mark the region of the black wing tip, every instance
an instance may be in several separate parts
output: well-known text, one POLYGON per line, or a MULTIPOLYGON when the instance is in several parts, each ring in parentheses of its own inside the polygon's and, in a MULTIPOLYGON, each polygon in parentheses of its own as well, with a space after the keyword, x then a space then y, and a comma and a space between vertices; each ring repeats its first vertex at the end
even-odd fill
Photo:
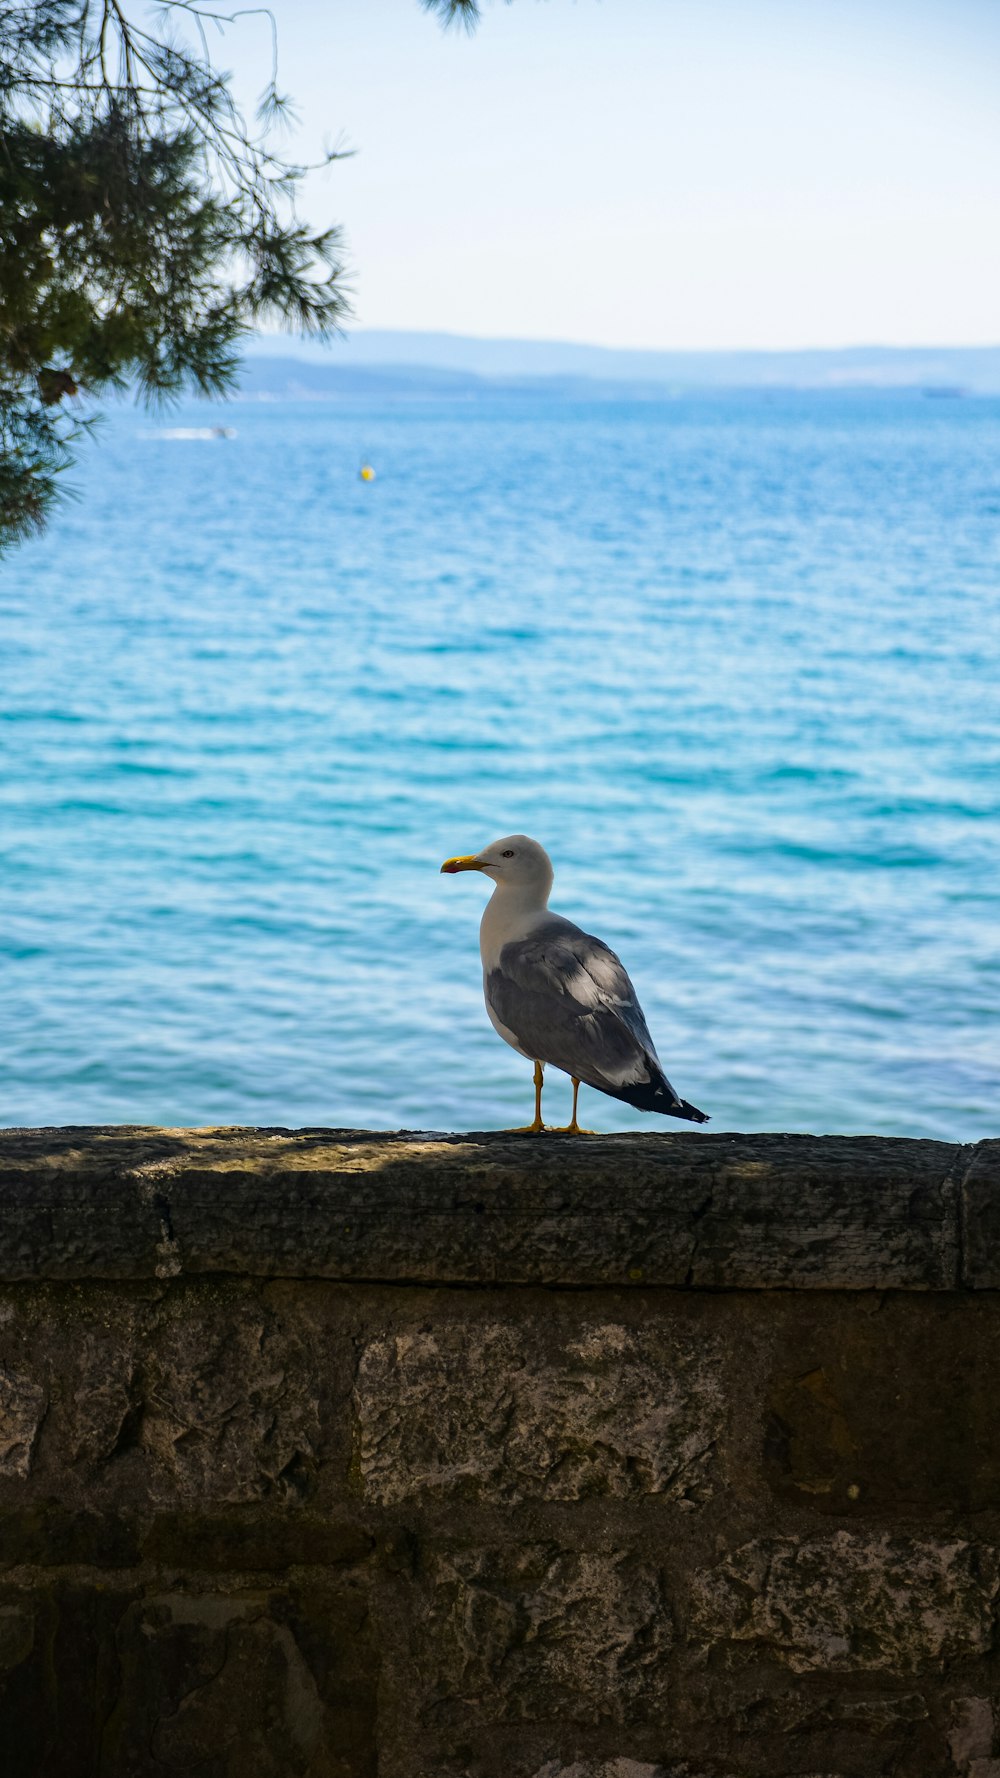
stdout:
POLYGON ((624 1086, 616 1091, 605 1085, 599 1089, 639 1109, 695 1123, 706 1123, 710 1121, 710 1116, 686 1101, 679 1099, 669 1085, 652 1082, 624 1086))
POLYGON ((690 1121, 698 1123, 706 1123, 711 1121, 710 1116, 685 1101, 680 1101, 678 1105, 670 1108, 668 1114, 690 1121))
POLYGON ((648 1108, 665 1115, 697 1123, 708 1123, 710 1116, 679 1096, 665 1079, 653 1086, 651 1101, 647 1101, 648 1108), (667 1104, 661 1103, 666 1098, 667 1104))

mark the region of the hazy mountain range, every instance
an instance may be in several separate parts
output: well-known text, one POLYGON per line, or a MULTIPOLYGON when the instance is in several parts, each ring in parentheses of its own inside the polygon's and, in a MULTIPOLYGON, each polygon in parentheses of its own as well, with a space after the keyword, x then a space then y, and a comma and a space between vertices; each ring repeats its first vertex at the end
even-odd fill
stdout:
POLYGON ((492 340, 440 333, 367 330, 328 345, 264 334, 249 342, 241 382, 244 395, 333 397, 339 394, 430 393, 468 398, 502 388, 563 396, 628 394, 656 399, 672 392, 703 390, 784 390, 907 389, 933 394, 1000 394, 1000 347, 854 347, 789 351, 658 351, 539 341, 492 340))

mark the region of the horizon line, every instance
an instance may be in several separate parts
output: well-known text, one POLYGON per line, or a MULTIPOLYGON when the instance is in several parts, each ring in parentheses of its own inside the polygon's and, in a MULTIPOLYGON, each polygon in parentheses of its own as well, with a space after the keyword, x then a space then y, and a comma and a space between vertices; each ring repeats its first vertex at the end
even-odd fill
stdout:
POLYGON ((568 347, 600 352, 697 356, 732 354, 783 355, 861 351, 903 352, 966 351, 991 351, 1000 349, 1000 339, 959 342, 936 340, 913 342, 889 342, 872 338, 829 344, 795 345, 715 345, 711 346, 627 344, 619 345, 585 339, 537 335, 481 334, 448 328, 423 328, 400 325, 360 325, 343 329, 326 337, 292 334, 279 329, 257 329, 252 336, 260 340, 300 340, 304 344, 335 346, 359 335, 405 335, 414 338, 469 341, 485 345, 568 347))

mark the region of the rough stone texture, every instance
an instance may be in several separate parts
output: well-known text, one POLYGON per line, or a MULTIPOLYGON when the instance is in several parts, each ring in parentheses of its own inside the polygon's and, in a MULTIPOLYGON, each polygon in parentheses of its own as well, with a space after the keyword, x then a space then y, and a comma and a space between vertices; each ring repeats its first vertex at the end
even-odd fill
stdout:
POLYGON ((986 1697, 957 1698, 953 1704, 951 1730, 947 1741, 954 1765, 962 1772, 973 1760, 988 1757, 993 1743, 994 1731, 994 1718, 991 1700, 986 1697))
MULTIPOLYGON (((574 1761, 570 1766, 557 1761, 548 1762, 533 1778, 709 1778, 708 1774, 694 1771, 689 1765, 673 1765, 668 1769, 660 1765, 653 1766, 624 1757, 600 1763, 574 1761)), ((836 1778, 836 1774, 798 1774, 796 1778, 836 1778)))
POLYGON ((861 1139, 681 1135, 577 1139, 379 1137, 347 1132, 74 1131, 0 1134, 0 1768, 4 1778, 827 1778, 1000 1778, 1000 1414, 1000 1143, 960 1146, 861 1139))
POLYGON ((875 1538, 841 1530, 829 1537, 757 1540, 730 1554, 720 1566, 693 1579, 693 1635, 716 1653, 730 1645, 748 1644, 755 1654, 768 1654, 798 1673, 883 1671, 909 1678, 928 1667, 984 1654, 990 1649, 998 1581, 998 1553, 961 1543, 921 1542, 884 1535, 875 1538))
POLYGON ((361 1473, 366 1498, 384 1506, 413 1496, 475 1498, 518 1503, 526 1499, 573 1500, 594 1496, 659 1495, 693 1509, 710 1496, 714 1453, 726 1418, 720 1352, 712 1339, 665 1340, 660 1330, 586 1321, 570 1338, 553 1341, 550 1320, 519 1329, 495 1322, 471 1333, 466 1326, 419 1330, 373 1341, 362 1355, 356 1391, 361 1473))
POLYGON ((27 1476, 30 1472, 33 1448, 46 1408, 45 1391, 28 1377, 0 1369, 0 1476, 27 1476))
POLYGON ((380 1136, 348 1131, 164 1130, 122 1128, 0 1132, 0 1275, 9 1278, 160 1278, 215 1272, 382 1281, 604 1284, 720 1288, 948 1288, 959 1281, 958 1189, 989 1148, 881 1138, 666 1134, 564 1138, 548 1141, 516 1135, 380 1136))
POLYGON ((1000 1139, 980 1143, 971 1153, 963 1171, 961 1193, 961 1233, 963 1248, 962 1281, 974 1288, 1000 1289, 1000 1139))
POLYGON ((671 1778, 661 1766, 655 1767, 626 1758, 618 1758, 598 1765, 578 1762, 568 1766, 556 1761, 547 1763, 537 1774, 535 1778, 671 1778))
POLYGON ((566 1723, 625 1722, 662 1711, 666 1702, 666 1659, 674 1635, 659 1573, 626 1552, 572 1552, 550 1544, 526 1544, 511 1550, 462 1551, 435 1556, 426 1577, 431 1596, 414 1641, 413 1656, 426 1673, 424 1696, 428 1713, 470 1711, 478 1722, 536 1720, 566 1723))

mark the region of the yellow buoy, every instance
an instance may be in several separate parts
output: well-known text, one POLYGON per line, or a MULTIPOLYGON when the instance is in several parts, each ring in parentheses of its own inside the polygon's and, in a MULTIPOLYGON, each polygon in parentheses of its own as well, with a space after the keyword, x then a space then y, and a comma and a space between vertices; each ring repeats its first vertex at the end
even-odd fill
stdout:
POLYGON ((376 472, 372 466, 368 464, 364 464, 360 470, 360 478, 364 481, 369 482, 374 480, 376 472))

